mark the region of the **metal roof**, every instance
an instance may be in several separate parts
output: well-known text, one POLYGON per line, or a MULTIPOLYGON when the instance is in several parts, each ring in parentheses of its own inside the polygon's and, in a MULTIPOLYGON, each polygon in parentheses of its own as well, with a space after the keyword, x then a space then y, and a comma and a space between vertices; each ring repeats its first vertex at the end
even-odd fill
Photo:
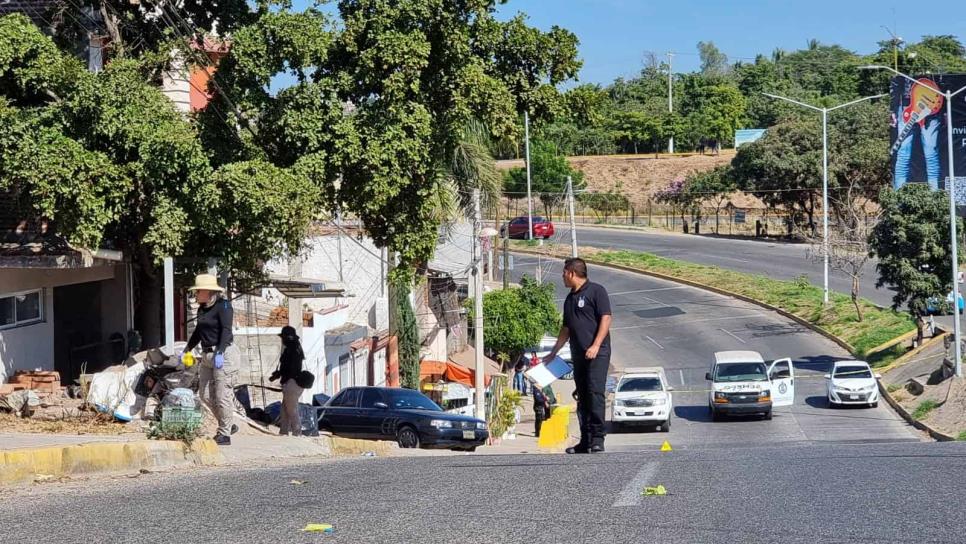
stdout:
POLYGON ((300 277, 294 277, 276 274, 271 274, 265 287, 271 287, 276 289, 288 298, 334 298, 350 296, 346 294, 344 283, 300 277))

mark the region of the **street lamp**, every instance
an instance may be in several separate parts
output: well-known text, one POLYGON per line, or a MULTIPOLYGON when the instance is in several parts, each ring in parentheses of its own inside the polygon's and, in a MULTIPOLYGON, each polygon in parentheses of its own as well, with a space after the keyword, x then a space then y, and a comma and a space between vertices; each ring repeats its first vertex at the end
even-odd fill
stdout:
POLYGON ((828 152, 827 121, 828 113, 857 103, 886 96, 883 94, 865 97, 829 108, 821 108, 785 97, 767 93, 762 93, 769 97, 785 101, 822 113, 823 149, 823 271, 824 276, 823 291, 823 304, 829 304, 829 249, 828 244, 829 240, 828 225, 828 152))
POLYGON ((862 69, 875 70, 887 70, 913 83, 927 88, 944 96, 946 105, 947 127, 948 182, 951 243, 952 261, 953 305, 955 346, 954 348, 956 377, 962 377, 962 363, 961 330, 959 312, 958 261, 958 252, 956 210, 953 187, 954 181, 953 128, 952 107, 952 98, 964 91, 966 86, 952 92, 948 91, 941 92, 920 82, 912 77, 888 66, 876 65, 858 67, 862 69))

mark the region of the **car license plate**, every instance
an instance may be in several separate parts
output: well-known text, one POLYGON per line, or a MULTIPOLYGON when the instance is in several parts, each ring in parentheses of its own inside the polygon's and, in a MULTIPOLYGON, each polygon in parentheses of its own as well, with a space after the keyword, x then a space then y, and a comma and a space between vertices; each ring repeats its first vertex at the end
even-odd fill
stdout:
POLYGON ((468 430, 464 430, 463 433, 463 438, 466 439, 470 440, 475 439, 475 431, 468 430))
POLYGON ((859 396, 857 395, 849 395, 849 399, 852 400, 858 400, 859 398, 859 396))

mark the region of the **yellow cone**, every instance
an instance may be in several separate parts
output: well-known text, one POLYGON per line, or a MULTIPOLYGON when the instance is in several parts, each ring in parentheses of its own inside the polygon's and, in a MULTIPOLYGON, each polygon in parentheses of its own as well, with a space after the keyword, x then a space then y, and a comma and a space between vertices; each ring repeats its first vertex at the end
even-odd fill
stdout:
POLYGON ((662 445, 660 451, 663 452, 669 452, 673 451, 671 446, 669 442, 665 440, 662 445))

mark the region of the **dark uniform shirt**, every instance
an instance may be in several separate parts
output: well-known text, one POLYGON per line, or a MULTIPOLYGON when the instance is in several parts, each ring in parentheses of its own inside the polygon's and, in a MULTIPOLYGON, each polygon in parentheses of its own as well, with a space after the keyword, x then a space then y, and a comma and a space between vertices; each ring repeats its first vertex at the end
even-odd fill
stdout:
POLYGON ((220 299, 210 307, 203 305, 199 307, 197 315, 196 326, 187 344, 186 351, 190 351, 200 342, 203 348, 212 348, 219 353, 224 353, 226 348, 233 342, 232 326, 233 322, 233 312, 230 302, 224 299, 220 299))
MULTIPOLYGON (((612 313, 607 292, 603 286, 587 281, 579 290, 570 292, 565 299, 563 314, 563 323, 569 330, 570 346, 573 358, 583 358, 585 352, 592 345, 597 334, 602 317, 612 313)), ((609 332, 600 345, 600 353, 610 353, 610 337, 609 332)))
POLYGON ((280 358, 279 372, 281 379, 280 383, 284 384, 290 379, 297 379, 302 370, 302 362, 304 358, 302 350, 297 347, 286 346, 280 358))

